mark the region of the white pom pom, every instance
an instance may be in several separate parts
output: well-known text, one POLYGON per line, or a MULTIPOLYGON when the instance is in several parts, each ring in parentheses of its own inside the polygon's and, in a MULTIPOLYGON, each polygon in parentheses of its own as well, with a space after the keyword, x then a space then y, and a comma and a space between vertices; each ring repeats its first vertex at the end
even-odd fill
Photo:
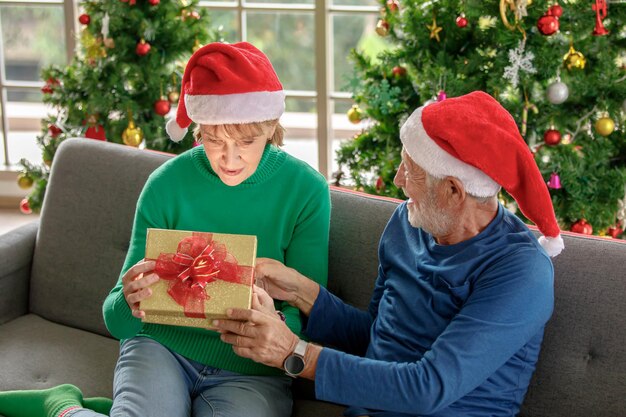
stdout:
POLYGON ((548 237, 542 236, 538 239, 540 244, 544 249, 550 257, 554 257, 560 254, 564 247, 564 243, 561 235, 554 237, 548 237))
POLYGON ((170 119, 166 125, 166 131, 173 142, 180 142, 185 136, 187 132, 188 128, 181 128, 178 124, 175 119, 170 119))

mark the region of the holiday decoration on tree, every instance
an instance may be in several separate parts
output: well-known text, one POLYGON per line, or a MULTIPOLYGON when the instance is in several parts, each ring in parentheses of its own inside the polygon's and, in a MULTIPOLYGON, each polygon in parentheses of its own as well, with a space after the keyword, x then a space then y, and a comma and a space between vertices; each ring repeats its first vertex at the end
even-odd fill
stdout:
POLYGON ((586 64, 586 60, 583 54, 575 49, 572 43, 567 53, 564 55, 563 59, 565 67, 569 70, 576 69, 584 69, 586 64))
POLYGON ((560 178, 558 174, 553 172, 550 177, 549 181, 547 182, 548 188, 557 190, 562 188, 560 178))
POLYGON ((509 80, 515 89, 519 83, 519 71, 521 70, 529 74, 537 73, 533 65, 534 53, 525 51, 526 40, 525 38, 519 41, 518 46, 514 49, 509 50, 508 56, 510 65, 504 69, 503 77, 509 80))
POLYGON ((556 81, 548 86, 547 91, 547 98, 550 103, 555 104, 561 104, 565 102, 569 96, 569 90, 566 84, 561 81, 559 76, 556 81))
POLYGON ((144 56, 148 54, 151 48, 151 45, 142 38, 138 44, 137 43, 136 48, 135 50, 137 55, 142 56, 144 56))
POLYGON ((388 35, 389 33, 389 23, 385 20, 384 19, 380 19, 377 23, 376 28, 376 33, 380 36, 384 37, 388 35))
POLYGON ((609 32, 604 26, 602 22, 607 16, 607 7, 606 0, 595 0, 595 4, 592 5, 592 9, 596 12, 596 22, 595 27, 592 33, 595 36, 604 36, 609 34, 609 32))
POLYGON ((466 27, 468 23, 467 18, 466 18, 464 13, 463 13, 457 17, 455 21, 457 26, 460 28, 464 28, 466 27))
POLYGON ((387 0, 386 5, 390 13, 395 14, 399 9, 399 2, 396 0, 387 0))
MULTIPOLYGON (((59 144, 68 137, 78 137, 124 143, 124 137, 131 146, 136 146, 143 141, 146 148, 166 152, 179 153, 191 148, 194 142, 191 132, 179 144, 168 140, 162 115, 167 107, 163 102, 162 86, 167 86, 167 100, 177 103, 184 64, 191 54, 191 48, 196 40, 203 43, 219 40, 219 31, 209 30, 210 24, 205 8, 198 7, 198 0, 187 0, 109 1, 86 0, 80 3, 85 12, 78 18, 80 22, 76 57, 65 67, 52 66, 43 69, 42 78, 46 80, 42 90, 44 103, 53 110, 42 122, 42 132, 36 139, 41 149, 43 164, 35 164, 22 159, 23 174, 33 182, 27 206, 34 211, 40 210, 49 174, 49 169, 59 144), (178 18, 183 10, 191 10, 190 17, 184 21, 178 18), (134 116, 128 119, 129 109, 134 116)), ((25 180, 19 180, 21 185, 26 185, 25 180)))
POLYGON ((544 15, 540 17, 537 23, 537 27, 541 34, 546 36, 550 36, 554 34, 559 31, 559 16, 554 15, 552 6, 544 15))
POLYGON ((561 140, 561 133, 553 127, 551 127, 551 128, 545 131, 543 136, 545 144, 549 146, 553 146, 558 145, 561 140))
POLYGON ((169 112, 171 107, 171 103, 169 102, 167 98, 162 96, 160 99, 155 102, 153 107, 155 112, 156 113, 161 116, 166 116, 169 112))
POLYGON ((142 142, 144 138, 143 132, 141 128, 136 126, 133 119, 132 111, 128 111, 128 124, 127 128, 123 131, 122 136, 123 143, 129 146, 138 147, 142 142))
POLYGON ((595 122, 595 129, 598 134, 602 136, 608 136, 614 131, 615 127, 615 122, 611 118, 607 116, 603 116, 595 122))
POLYGON ((29 201, 27 198, 23 198, 25 199, 22 199, 19 205, 20 211, 24 214, 31 214, 32 212, 32 210, 30 206, 29 201))
POLYGON ((590 235, 594 232, 593 231, 592 225, 588 223, 585 219, 581 219, 577 221, 571 226, 570 231, 577 233, 590 235))
POLYGON ((33 180, 30 176, 24 173, 19 173, 17 182, 19 187, 23 189, 28 189, 32 186, 34 181, 33 180))
POLYGON ((363 117, 363 113, 361 109, 357 105, 353 105, 348 111, 347 114, 349 121, 354 124, 357 124, 361 122, 363 117))
POLYGON ((430 36, 429 34, 430 39, 434 39, 438 42, 440 42, 440 37, 439 33, 444 29, 442 27, 438 26, 436 19, 436 17, 433 17, 433 21, 432 21, 431 25, 426 25, 430 32, 430 36))
MULTIPOLYGON (((382 0, 380 4, 387 10, 380 17, 386 22, 385 33, 393 47, 372 59, 363 53, 353 51, 350 56, 355 65, 354 76, 349 85, 357 107, 367 114, 368 125, 351 140, 343 141, 337 155, 341 184, 375 194, 400 198, 406 198, 392 182, 400 160, 399 128, 415 109, 438 99, 438 91, 443 90, 449 99, 480 89, 494 96, 513 116, 543 175, 562 229, 568 230, 583 218, 595 233, 608 232, 608 228, 626 225, 626 219, 620 219, 619 203, 626 207, 626 81, 626 56, 623 43, 623 28, 626 24, 626 6, 606 1, 505 0, 478 2, 463 0, 440 0, 436 2, 401 0, 401 13, 391 13, 382 0), (592 36, 594 11, 596 11, 596 28, 604 27, 608 33, 603 36, 592 36), (393 76, 392 67, 403 66, 409 70, 403 77, 393 76), (542 20, 553 33, 549 35, 537 24, 544 15, 550 18, 542 20), (463 16, 469 23, 461 29, 457 24, 457 18, 463 16), (433 27, 439 27, 439 41, 430 35, 433 27)), ((503 192, 504 205, 513 207, 513 200, 503 192)), ((497 132, 484 132, 495 140, 497 132)), ((516 214, 526 220, 519 209, 516 214)))

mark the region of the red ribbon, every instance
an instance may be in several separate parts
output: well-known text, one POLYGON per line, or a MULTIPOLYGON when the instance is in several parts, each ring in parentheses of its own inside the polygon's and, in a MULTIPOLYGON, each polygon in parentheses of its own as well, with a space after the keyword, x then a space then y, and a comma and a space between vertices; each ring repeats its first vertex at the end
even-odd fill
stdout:
POLYGON ((213 240, 211 233, 193 233, 192 236, 183 238, 178 245, 176 253, 161 253, 156 261, 155 273, 162 279, 170 281, 168 293, 179 305, 183 306, 185 316, 195 318, 206 318, 204 310, 204 304, 209 298, 205 290, 206 285, 219 279, 223 281, 251 286, 252 282, 252 267, 238 265, 237 261, 233 255, 228 252, 225 245, 213 240))

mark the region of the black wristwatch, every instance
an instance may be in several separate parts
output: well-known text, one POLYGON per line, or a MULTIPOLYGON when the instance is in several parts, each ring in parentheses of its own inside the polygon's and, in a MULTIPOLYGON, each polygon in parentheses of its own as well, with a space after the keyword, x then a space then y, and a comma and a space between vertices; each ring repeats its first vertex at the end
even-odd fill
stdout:
POLYGON ((305 359, 305 355, 308 343, 302 340, 299 340, 293 353, 288 356, 285 360, 283 366, 287 375, 294 378, 300 375, 304 371, 306 364, 305 359))

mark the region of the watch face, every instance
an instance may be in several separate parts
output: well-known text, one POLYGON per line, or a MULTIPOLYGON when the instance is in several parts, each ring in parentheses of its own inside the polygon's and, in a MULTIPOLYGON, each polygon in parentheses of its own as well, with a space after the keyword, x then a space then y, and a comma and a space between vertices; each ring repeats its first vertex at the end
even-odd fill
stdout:
POLYGON ((287 373, 294 375, 298 375, 304 370, 305 364, 303 358, 299 356, 291 354, 285 361, 284 366, 287 373))

